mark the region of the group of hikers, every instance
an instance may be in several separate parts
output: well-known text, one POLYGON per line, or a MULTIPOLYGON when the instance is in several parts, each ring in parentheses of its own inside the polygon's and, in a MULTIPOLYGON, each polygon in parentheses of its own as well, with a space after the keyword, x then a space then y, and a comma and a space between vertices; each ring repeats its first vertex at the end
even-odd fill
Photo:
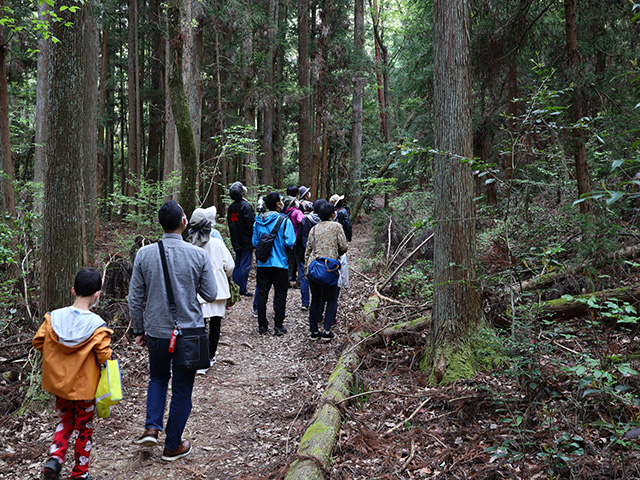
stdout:
MULTIPOLYGON (((176 332, 199 328, 209 319, 209 366, 213 366, 227 301, 232 295, 232 279, 242 295, 253 298, 259 334, 268 334, 267 300, 273 286, 274 334, 280 336, 288 333, 284 324, 288 288, 300 287, 301 309, 308 312, 310 339, 329 341, 336 337, 330 329, 335 322, 340 289, 348 287, 347 244, 353 235, 350 220, 341 195, 311 201, 308 187, 289 186, 285 199, 279 192, 272 192, 258 200, 257 214, 246 200, 247 189, 238 181, 229 188, 233 202, 228 209, 227 219, 235 260, 215 227, 216 207, 197 208, 188 221, 181 206, 175 201, 166 201, 157 213, 164 234, 160 242, 142 247, 135 256, 128 300, 135 344, 148 349, 149 379, 144 431, 133 443, 148 447, 157 445, 160 432, 166 432, 162 460, 172 462, 192 452, 191 442, 181 437, 192 409, 192 393, 196 374, 207 371, 183 368, 172 362, 176 332), (248 292, 248 280, 256 250, 256 287, 254 293, 248 292), (308 268, 315 263, 322 263, 322 274, 337 275, 328 283, 308 268), (167 422, 163 420, 170 378, 172 382, 171 400, 167 422), (182 240, 187 229, 187 241, 182 240)), ((91 311, 101 294, 102 278, 97 270, 85 267, 77 273, 71 291, 75 298, 73 305, 48 312, 33 340, 33 346, 43 352, 42 387, 55 396, 59 420, 42 474, 44 479, 58 480, 71 437, 75 436, 73 479, 93 479, 88 470, 96 405, 95 395, 102 365, 112 357, 111 331, 101 317, 91 311)))

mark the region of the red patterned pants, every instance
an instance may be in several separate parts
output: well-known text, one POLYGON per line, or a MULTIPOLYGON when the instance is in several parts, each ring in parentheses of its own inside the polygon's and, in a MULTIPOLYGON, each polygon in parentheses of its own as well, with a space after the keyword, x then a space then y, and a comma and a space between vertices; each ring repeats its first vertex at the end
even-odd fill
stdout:
POLYGON ((59 417, 59 421, 50 450, 49 456, 57 459, 62 464, 65 458, 71 436, 75 435, 75 465, 71 474, 72 478, 82 478, 88 473, 89 457, 92 446, 93 420, 95 409, 95 400, 83 401, 74 401, 61 398, 56 395, 56 405, 59 417))

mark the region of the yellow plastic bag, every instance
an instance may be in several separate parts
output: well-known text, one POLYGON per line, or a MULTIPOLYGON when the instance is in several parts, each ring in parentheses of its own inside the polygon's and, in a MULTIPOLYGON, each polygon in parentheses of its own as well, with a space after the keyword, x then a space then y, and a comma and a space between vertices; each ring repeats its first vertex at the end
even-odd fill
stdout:
POLYGON ((122 385, 119 362, 118 360, 107 360, 105 369, 102 369, 96 393, 96 409, 98 417, 103 418, 109 418, 111 407, 122 400, 122 385))

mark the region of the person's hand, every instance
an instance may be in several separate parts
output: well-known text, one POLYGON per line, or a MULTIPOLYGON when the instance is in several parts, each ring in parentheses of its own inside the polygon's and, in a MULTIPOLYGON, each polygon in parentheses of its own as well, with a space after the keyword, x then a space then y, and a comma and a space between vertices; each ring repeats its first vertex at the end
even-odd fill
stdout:
POLYGON ((138 346, 143 347, 145 347, 147 344, 146 334, 141 334, 143 335, 137 335, 135 338, 135 342, 138 346))

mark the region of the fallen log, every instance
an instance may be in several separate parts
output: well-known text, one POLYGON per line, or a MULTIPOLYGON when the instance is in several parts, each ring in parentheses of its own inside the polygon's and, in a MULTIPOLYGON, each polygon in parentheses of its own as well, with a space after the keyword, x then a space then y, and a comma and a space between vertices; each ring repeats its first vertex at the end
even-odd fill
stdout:
POLYGON ((596 310, 588 305, 585 301, 592 297, 596 297, 600 303, 606 300, 616 300, 632 304, 636 304, 640 303, 640 284, 631 286, 606 290, 575 296, 570 299, 566 298, 561 298, 540 303, 539 310, 542 315, 550 316, 553 318, 571 318, 586 315, 592 310, 596 310))
MULTIPOLYGON (((561 281, 566 278, 578 275, 587 265, 586 261, 578 265, 565 271, 547 273, 512 286, 514 292, 519 293, 547 287, 552 284, 561 281)), ((634 245, 617 251, 604 257, 594 265, 589 266, 597 268, 619 259, 628 259, 635 258, 640 252, 640 245, 634 245)))
POLYGON ((337 441, 342 421, 342 412, 343 404, 347 403, 353 389, 354 372, 360 364, 363 353, 371 346, 385 345, 394 340, 400 339, 404 336, 425 328, 430 324, 430 318, 421 318, 385 328, 373 335, 367 335, 361 332, 355 334, 350 337, 353 346, 343 354, 329 379, 328 387, 321 397, 311 424, 305 432, 300 442, 298 452, 289 467, 285 480, 324 480, 330 477, 331 456, 337 441))

